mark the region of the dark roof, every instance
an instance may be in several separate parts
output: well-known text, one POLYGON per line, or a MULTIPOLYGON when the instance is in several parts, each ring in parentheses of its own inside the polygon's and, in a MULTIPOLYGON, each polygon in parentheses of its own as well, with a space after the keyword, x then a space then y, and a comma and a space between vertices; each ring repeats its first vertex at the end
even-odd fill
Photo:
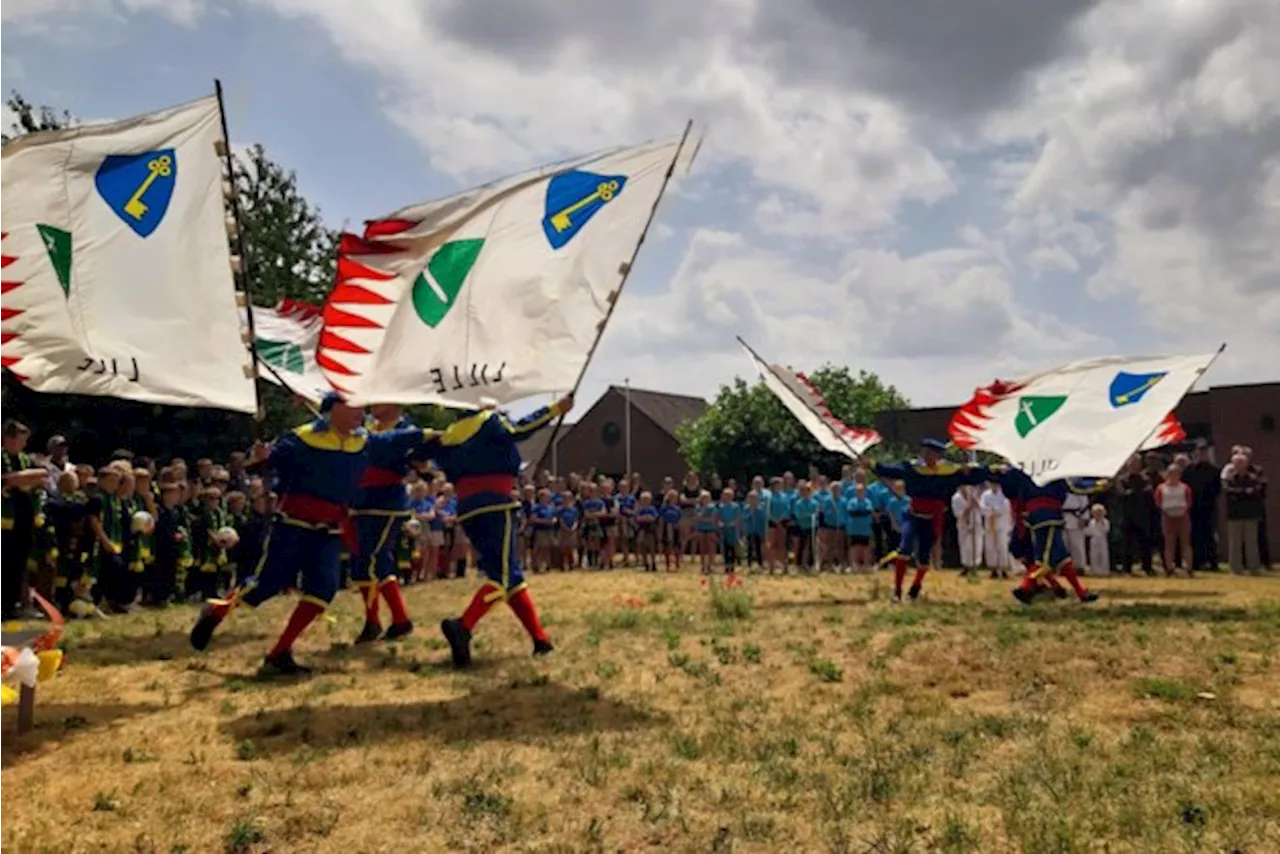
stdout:
MULTIPOLYGON (((662 430, 673 437, 681 424, 697 419, 705 412, 709 405, 705 399, 698 397, 665 393, 631 388, 629 393, 632 406, 651 420, 662 430)), ((609 391, 625 396, 628 392, 625 387, 611 386, 609 391)))

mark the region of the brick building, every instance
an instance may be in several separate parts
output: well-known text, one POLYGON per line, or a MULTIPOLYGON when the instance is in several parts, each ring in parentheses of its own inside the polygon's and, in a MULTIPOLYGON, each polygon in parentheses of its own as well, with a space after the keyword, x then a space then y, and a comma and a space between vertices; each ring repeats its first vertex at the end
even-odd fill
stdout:
POLYGON ((563 474, 590 470, 616 477, 626 472, 626 431, 628 398, 630 402, 631 469, 641 474, 646 485, 657 485, 665 475, 680 479, 687 469, 687 463, 680 454, 676 431, 681 424, 698 418, 709 406, 703 398, 612 386, 574 424, 564 426, 555 440, 554 450, 549 444, 553 432, 548 428, 521 445, 522 458, 536 469, 553 469, 563 474))
MULTIPOLYGON (((1214 461, 1225 465, 1231 446, 1238 444, 1253 448, 1255 462, 1264 468, 1271 483, 1268 491, 1266 516, 1272 556, 1280 554, 1280 490, 1275 481, 1280 472, 1280 383, 1216 386, 1204 391, 1187 394, 1175 412, 1188 433, 1187 447, 1202 439, 1214 452, 1214 461)), ((948 424, 956 406, 883 412, 877 417, 875 426, 887 442, 915 445, 924 437, 946 438, 948 424)))

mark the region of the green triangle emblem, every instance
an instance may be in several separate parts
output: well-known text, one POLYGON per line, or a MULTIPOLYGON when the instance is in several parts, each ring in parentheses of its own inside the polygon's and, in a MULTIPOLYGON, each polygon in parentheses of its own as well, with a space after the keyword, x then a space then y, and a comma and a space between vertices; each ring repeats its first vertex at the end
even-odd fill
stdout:
POLYGON ((65 296, 69 296, 71 281, 72 249, 72 241, 70 232, 49 225, 37 224, 36 228, 40 234, 51 263, 65 296))
POLYGON ((433 328, 443 321, 453 306, 484 245, 484 239, 464 239, 445 243, 432 255, 423 271, 413 283, 412 298, 415 310, 424 323, 433 328))
POLYGON ((1020 398, 1018 402, 1018 412, 1015 419, 1015 427, 1020 437, 1024 438, 1037 427, 1055 414, 1067 400, 1067 396, 1025 396, 1020 398))
POLYGON ((305 360, 301 349, 298 345, 287 342, 272 341, 260 338, 255 341, 255 349, 257 354, 263 361, 272 366, 292 373, 301 374, 305 371, 305 360))

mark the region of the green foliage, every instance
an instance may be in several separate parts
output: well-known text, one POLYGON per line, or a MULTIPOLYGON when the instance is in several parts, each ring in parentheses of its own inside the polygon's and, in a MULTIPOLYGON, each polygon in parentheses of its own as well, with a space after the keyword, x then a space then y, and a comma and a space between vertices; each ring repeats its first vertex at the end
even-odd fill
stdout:
POLYGON ((312 206, 299 192, 296 175, 270 159, 261 145, 253 145, 247 151, 234 157, 237 189, 246 245, 246 268, 253 277, 251 291, 254 304, 272 305, 284 298, 300 299, 315 304, 323 302, 333 282, 338 232, 324 225, 319 209, 312 206))
POLYGON ((28 133, 50 130, 56 130, 76 124, 76 120, 65 110, 60 113, 48 106, 34 106, 25 100, 15 89, 7 101, 7 106, 13 111, 15 118, 10 127, 0 136, 5 142, 28 133))
MULTIPOLYGON (((746 480, 756 474, 792 471, 803 477, 812 465, 826 472, 838 472, 846 459, 823 450, 762 382, 751 385, 737 378, 732 386, 722 386, 714 402, 699 419, 683 426, 679 432, 682 453, 696 470, 746 480)), ((871 426, 881 411, 909 408, 909 401, 892 386, 884 384, 876 374, 862 371, 855 375, 847 368, 827 365, 808 375, 836 416, 850 426, 871 426)))

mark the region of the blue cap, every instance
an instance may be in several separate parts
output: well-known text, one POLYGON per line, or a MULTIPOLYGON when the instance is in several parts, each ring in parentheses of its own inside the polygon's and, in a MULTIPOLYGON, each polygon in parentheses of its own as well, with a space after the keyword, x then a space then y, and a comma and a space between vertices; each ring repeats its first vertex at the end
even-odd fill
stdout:
POLYGON ((322 397, 319 407, 319 412, 322 416, 328 415, 336 404, 343 402, 342 396, 337 391, 329 391, 322 397))
POLYGON ((921 441, 920 448, 925 449, 933 450, 943 454, 947 449, 947 443, 941 440, 933 438, 926 438, 921 441))

